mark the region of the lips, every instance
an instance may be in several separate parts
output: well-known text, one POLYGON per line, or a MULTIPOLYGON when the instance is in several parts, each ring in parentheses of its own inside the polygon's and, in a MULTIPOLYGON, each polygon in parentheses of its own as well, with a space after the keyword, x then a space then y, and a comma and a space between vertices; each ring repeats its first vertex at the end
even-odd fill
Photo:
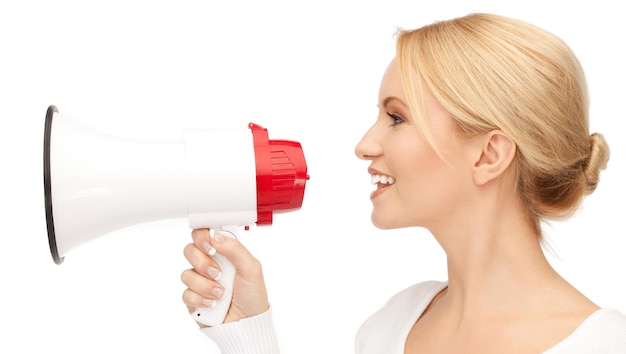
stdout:
POLYGON ((371 180, 371 184, 378 186, 370 195, 370 199, 374 199, 381 194, 388 188, 395 183, 395 178, 391 176, 383 174, 377 171, 370 170, 371 180))

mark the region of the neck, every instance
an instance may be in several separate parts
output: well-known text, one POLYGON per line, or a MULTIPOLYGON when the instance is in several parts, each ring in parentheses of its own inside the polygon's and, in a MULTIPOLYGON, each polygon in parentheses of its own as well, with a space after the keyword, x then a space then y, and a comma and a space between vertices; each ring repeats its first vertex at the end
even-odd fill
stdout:
POLYGON ((441 229, 431 230, 447 254, 448 276, 448 286, 445 302, 448 307, 463 316, 471 316, 475 313, 492 313, 503 314, 526 305, 536 304, 542 288, 547 289, 556 283, 565 283, 551 266, 545 257, 533 224, 525 216, 523 209, 512 204, 493 203, 493 211, 481 206, 480 212, 472 211, 472 217, 456 219, 470 221, 454 224, 448 221, 441 229))

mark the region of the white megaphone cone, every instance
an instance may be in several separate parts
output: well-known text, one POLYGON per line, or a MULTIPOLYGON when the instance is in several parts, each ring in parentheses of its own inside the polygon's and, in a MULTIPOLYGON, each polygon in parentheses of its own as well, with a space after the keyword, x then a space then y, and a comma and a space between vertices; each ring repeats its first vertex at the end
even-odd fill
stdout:
MULTIPOLYGON (((190 228, 208 228, 226 231, 237 238, 240 229, 253 225, 271 225, 273 213, 297 210, 301 207, 306 182, 309 178, 302 148, 298 142, 283 140, 269 140, 266 129, 251 123, 244 129, 231 129, 187 131, 183 141, 163 142, 146 142, 112 136, 78 125, 75 120, 62 116, 55 106, 50 106, 46 114, 44 140, 44 182, 46 217, 50 250, 55 263, 61 264, 69 251, 106 233, 135 224, 165 219, 188 217, 190 228)), ((209 326, 221 324, 229 308, 235 274, 234 267, 222 256, 218 254, 213 256, 223 270, 219 281, 227 292, 213 309, 195 309, 194 319, 209 326)))

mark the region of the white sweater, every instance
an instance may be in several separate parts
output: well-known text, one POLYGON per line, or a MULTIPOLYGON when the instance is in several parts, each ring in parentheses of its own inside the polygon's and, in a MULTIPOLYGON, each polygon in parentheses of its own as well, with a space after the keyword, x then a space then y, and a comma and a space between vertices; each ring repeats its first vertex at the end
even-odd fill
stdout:
MULTIPOLYGON (((403 354, 407 336, 414 324, 435 296, 447 286, 446 282, 430 281, 414 285, 400 292, 390 299, 388 303, 363 323, 356 337, 356 354, 403 354)), ((600 309, 591 315, 568 337, 544 353, 552 354, 626 354, 626 316, 618 311, 610 309, 600 309)))
POLYGON ((279 354, 279 347, 272 319, 271 309, 261 314, 235 322, 231 322, 217 326, 201 328, 201 331, 215 342, 223 354, 279 354))
MULTIPOLYGON (((424 310, 436 295, 447 286, 446 282, 430 281, 416 284, 393 296, 383 307, 364 322, 358 332, 355 343, 356 354, 404 354, 404 346, 409 332, 424 310)), ((611 309, 600 309, 591 315, 568 337, 543 354, 626 354, 626 315, 611 309)), ((265 313, 236 322, 202 329, 220 348, 223 354, 279 354, 279 348, 271 317, 271 309, 265 313)))

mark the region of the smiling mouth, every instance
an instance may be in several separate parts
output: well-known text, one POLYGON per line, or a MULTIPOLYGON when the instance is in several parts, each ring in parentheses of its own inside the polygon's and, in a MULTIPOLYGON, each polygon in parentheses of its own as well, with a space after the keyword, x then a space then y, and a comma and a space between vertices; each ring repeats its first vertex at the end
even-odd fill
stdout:
POLYGON ((394 184, 395 182, 395 178, 390 176, 376 174, 372 174, 371 177, 371 183, 372 185, 376 185, 380 187, 388 186, 394 184))
POLYGON ((395 183, 395 178, 390 176, 377 174, 371 174, 371 184, 376 185, 376 189, 370 194, 370 199, 374 199, 384 192, 388 188, 395 183))

